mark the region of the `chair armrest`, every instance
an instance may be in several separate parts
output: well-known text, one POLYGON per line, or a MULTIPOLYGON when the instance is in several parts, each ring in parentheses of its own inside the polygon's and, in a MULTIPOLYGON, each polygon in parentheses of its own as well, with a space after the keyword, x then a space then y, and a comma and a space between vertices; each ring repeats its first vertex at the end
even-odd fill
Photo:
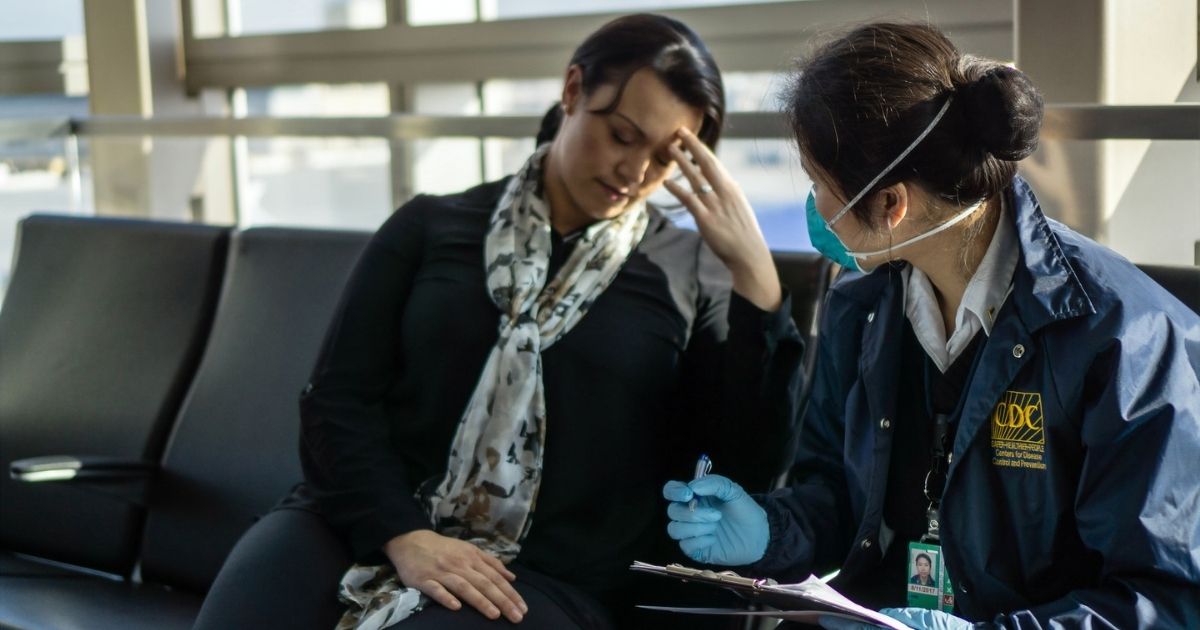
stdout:
POLYGON ((19 460, 11 462, 9 472, 12 479, 30 483, 75 481, 84 482, 113 482, 148 481, 158 473, 159 465, 154 462, 130 460, 99 456, 87 456, 53 455, 19 460))

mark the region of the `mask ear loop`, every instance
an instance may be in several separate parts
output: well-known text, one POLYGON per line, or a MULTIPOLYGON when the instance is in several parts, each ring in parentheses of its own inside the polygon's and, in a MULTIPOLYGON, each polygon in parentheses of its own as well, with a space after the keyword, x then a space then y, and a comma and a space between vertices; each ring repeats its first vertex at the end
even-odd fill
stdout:
POLYGON ((830 219, 826 223, 830 228, 873 188, 876 184, 915 149, 932 131, 945 114, 953 99, 953 94, 950 94, 931 122, 927 126, 906 149, 889 164, 840 210, 830 219))
POLYGON ((891 252, 897 249, 914 244, 939 233, 949 228, 967 218, 981 206, 983 202, 982 200, 960 211, 956 216, 929 231, 912 238, 897 245, 894 244, 885 249, 872 252, 856 252, 848 251, 847 254, 857 259, 863 259, 891 252))

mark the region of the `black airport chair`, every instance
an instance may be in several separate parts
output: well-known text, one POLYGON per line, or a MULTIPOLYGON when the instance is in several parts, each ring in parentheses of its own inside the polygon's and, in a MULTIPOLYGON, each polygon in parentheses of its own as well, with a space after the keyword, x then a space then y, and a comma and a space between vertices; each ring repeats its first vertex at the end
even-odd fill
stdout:
POLYGON ((219 293, 228 240, 228 228, 155 221, 34 215, 19 223, 15 269, 0 315, 0 467, 0 572, 1 576, 56 573, 59 569, 14 554, 26 554, 127 578, 133 569, 144 515, 140 500, 115 500, 104 493, 141 492, 125 483, 109 483, 116 476, 146 481, 153 472, 139 462, 157 462, 203 351, 219 293), (10 465, 27 460, 19 472, 25 481, 9 478, 10 465), (26 481, 74 478, 74 485, 26 481))
MULTIPOLYGON (((838 267, 819 253, 813 252, 774 252, 773 256, 781 282, 792 294, 792 316, 805 343, 803 370, 804 378, 797 422, 803 417, 814 372, 817 355, 819 325, 827 293, 838 267)), ((791 462, 794 456, 795 444, 789 446, 786 457, 781 461, 791 462)), ((779 471, 774 486, 779 487, 788 470, 779 471)))
POLYGON ((0 578, 0 627, 162 629, 191 628, 206 591, 231 548, 246 529, 302 478, 298 458, 299 427, 298 398, 314 362, 347 276, 369 235, 364 233, 261 228, 235 234, 230 246, 228 269, 206 349, 169 438, 163 457, 153 461, 154 481, 145 497, 146 516, 136 579, 119 582, 80 575, 32 579, 0 578))
POLYGON ((1167 290, 1177 299, 1200 315, 1200 266, 1174 266, 1142 264, 1137 266, 1152 279, 1167 290))

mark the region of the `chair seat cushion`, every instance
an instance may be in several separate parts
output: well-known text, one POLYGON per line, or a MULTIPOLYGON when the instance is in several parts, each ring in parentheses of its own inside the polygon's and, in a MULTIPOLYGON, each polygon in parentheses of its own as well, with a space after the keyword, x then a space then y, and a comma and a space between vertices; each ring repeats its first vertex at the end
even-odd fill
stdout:
POLYGON ((0 627, 28 629, 83 630, 125 629, 186 630, 191 628, 202 601, 199 596, 169 590, 156 586, 134 585, 79 574, 74 576, 30 576, 22 577, 0 576, 0 627))
POLYGON ((9 577, 66 577, 79 574, 77 572, 57 564, 38 560, 7 552, 0 551, 0 576, 9 577))

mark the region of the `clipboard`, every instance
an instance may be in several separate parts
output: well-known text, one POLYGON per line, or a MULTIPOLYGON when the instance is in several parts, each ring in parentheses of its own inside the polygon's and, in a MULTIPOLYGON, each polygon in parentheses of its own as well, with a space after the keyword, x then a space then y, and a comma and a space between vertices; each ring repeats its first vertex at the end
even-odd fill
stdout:
POLYGON ((730 590, 751 602, 776 609, 757 611, 734 609, 638 606, 642 608, 668 612, 702 614, 719 614, 739 616, 762 616, 816 623, 818 617, 825 615, 837 616, 893 630, 908 630, 907 626, 896 620, 856 604, 815 576, 795 584, 781 584, 772 579, 741 576, 731 571, 713 571, 709 569, 698 569, 678 564, 661 566, 635 561, 631 566, 631 570, 730 590))

